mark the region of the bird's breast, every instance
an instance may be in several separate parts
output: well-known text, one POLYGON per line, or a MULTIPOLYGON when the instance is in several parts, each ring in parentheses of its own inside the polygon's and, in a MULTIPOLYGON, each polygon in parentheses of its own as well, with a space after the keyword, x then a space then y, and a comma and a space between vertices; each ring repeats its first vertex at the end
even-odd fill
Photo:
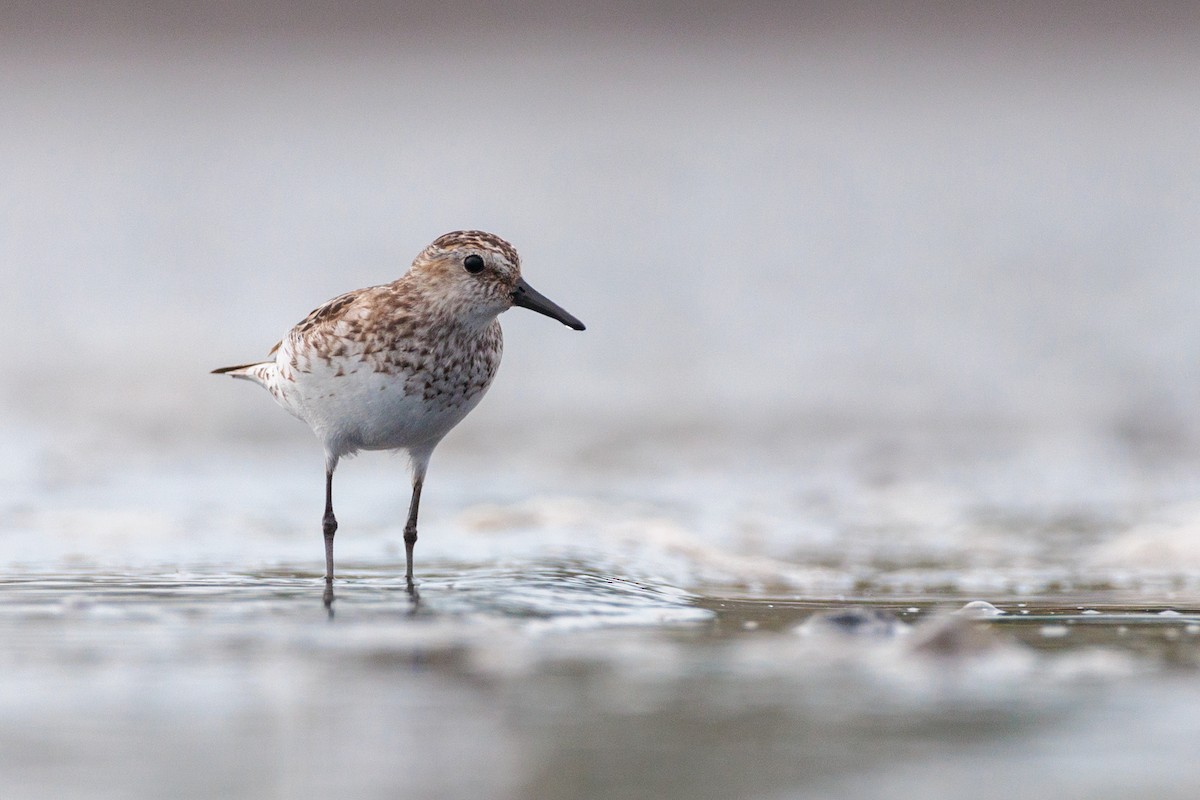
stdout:
POLYGON ((301 416, 325 440, 342 442, 340 449, 393 449, 438 441, 479 403, 494 378, 503 352, 498 322, 480 334, 450 331, 440 336, 416 336, 409 330, 406 336, 382 337, 361 347, 327 348, 324 354, 303 354, 292 373, 301 416))

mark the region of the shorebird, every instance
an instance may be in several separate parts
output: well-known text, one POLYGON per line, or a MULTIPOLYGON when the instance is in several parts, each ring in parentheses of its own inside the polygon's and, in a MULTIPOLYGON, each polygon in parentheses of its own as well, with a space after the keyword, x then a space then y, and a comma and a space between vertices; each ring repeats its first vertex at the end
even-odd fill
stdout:
POLYGON ((502 354, 502 335, 498 315, 515 305, 531 309, 582 332, 584 324, 528 285, 521 276, 519 256, 511 244, 491 233, 470 230, 451 232, 437 238, 417 256, 408 272, 392 283, 360 289, 340 295, 311 312, 268 352, 269 360, 212 370, 263 385, 283 408, 308 424, 323 444, 325 457, 325 511, 321 522, 325 545, 327 602, 332 598, 334 536, 338 526, 332 503, 332 478, 340 459, 361 450, 405 450, 411 461, 412 492, 404 534, 408 592, 414 593, 413 560, 420 496, 431 454, 439 441, 479 403, 495 376, 502 354))

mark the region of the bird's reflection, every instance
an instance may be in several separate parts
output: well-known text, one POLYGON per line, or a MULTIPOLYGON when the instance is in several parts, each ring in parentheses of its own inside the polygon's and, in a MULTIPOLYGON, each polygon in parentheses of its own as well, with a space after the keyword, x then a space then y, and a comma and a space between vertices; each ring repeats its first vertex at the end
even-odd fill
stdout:
MULTIPOLYGON (((333 605, 336 598, 333 586, 333 580, 327 577, 322 595, 323 604, 330 620, 334 619, 335 613, 333 605)), ((406 592, 409 597, 410 603, 409 615, 417 614, 421 604, 421 596, 414 581, 410 578, 406 578, 406 592)))

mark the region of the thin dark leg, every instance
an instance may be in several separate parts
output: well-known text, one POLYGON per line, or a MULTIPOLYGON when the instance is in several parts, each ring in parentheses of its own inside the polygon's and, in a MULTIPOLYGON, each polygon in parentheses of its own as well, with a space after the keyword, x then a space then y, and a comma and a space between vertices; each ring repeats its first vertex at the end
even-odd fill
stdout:
POLYGON ((418 537, 417 528, 417 522, 421 489, 423 484, 423 475, 414 477, 413 488, 408 517, 404 534, 404 539, 406 551, 406 579, 409 593, 415 595, 415 589, 413 577, 413 550, 418 537))
POLYGON ((332 485, 333 473, 331 469, 326 471, 326 504, 323 519, 323 531, 325 543, 326 571, 325 576, 327 583, 331 583, 334 575, 333 556, 333 541, 338 525, 332 506, 332 485))

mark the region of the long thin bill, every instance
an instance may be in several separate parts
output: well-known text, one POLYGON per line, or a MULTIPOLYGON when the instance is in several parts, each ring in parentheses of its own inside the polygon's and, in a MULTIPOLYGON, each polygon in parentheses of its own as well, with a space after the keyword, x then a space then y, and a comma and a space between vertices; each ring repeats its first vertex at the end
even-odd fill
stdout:
POLYGON ((514 305, 532 310, 557 320, 575 330, 581 331, 585 330, 585 325, 579 320, 554 303, 531 287, 523 279, 518 279, 512 295, 514 305))

